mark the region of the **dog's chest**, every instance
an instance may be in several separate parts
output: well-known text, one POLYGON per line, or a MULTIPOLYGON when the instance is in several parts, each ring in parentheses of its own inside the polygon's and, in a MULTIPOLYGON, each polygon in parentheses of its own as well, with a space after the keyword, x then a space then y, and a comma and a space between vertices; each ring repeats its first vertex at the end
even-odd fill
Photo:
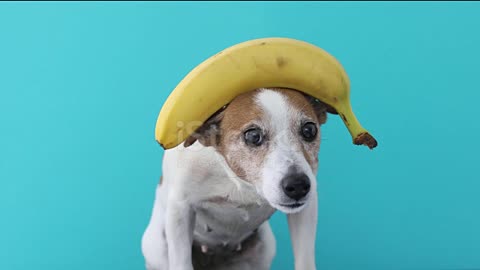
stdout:
POLYGON ((273 214, 275 210, 265 201, 249 202, 243 202, 227 197, 217 196, 219 197, 213 197, 199 204, 195 209, 196 214, 195 237, 198 241, 210 244, 220 244, 241 242, 254 231, 273 214))
POLYGON ((245 204, 238 202, 227 201, 229 199, 221 198, 214 198, 213 200, 207 201, 200 204, 196 209, 197 215, 201 215, 212 222, 217 222, 232 226, 239 223, 245 224, 246 223, 252 223, 256 224, 260 220, 264 221, 266 217, 268 218, 273 210, 267 203, 258 204, 254 202, 245 204))

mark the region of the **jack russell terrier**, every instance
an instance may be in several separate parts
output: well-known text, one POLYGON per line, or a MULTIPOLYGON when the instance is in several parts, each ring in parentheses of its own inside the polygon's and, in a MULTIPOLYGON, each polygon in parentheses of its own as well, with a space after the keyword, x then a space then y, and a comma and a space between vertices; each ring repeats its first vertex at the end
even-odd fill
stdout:
POLYGON ((316 179, 320 141, 320 126, 326 122, 327 105, 299 91, 281 88, 261 88, 239 95, 232 102, 212 116, 182 144, 164 152, 162 180, 156 189, 156 194, 150 221, 142 238, 142 248, 147 270, 269 270, 276 251, 276 242, 268 221, 276 210, 286 213, 293 247, 296 270, 315 270, 315 246, 317 219, 317 198, 316 179))

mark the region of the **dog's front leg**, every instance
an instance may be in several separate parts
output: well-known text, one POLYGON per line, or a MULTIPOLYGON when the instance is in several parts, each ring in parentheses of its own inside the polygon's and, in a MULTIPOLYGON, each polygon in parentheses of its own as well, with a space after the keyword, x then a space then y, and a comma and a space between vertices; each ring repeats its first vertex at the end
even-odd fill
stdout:
POLYGON ((195 215, 193 210, 188 202, 183 200, 181 201, 174 199, 169 199, 166 214, 166 235, 168 250, 169 270, 193 270, 192 259, 192 248, 193 234, 195 219, 195 215))
POLYGON ((297 213, 291 214, 288 215, 288 222, 293 248, 295 263, 295 270, 316 270, 315 259, 315 245, 317 221, 317 210, 318 206, 317 197, 317 192, 313 190, 310 192, 312 192, 310 200, 303 210, 297 213))

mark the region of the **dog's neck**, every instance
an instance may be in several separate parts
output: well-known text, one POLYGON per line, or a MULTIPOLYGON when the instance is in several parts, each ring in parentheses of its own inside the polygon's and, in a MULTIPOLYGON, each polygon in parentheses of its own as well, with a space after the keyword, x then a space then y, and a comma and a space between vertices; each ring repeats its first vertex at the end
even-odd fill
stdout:
MULTIPOLYGON (((194 143, 199 145, 197 147, 208 149, 214 152, 213 154, 218 165, 221 167, 229 181, 230 181, 235 185, 236 189, 232 197, 241 197, 245 199, 240 199, 240 201, 248 202, 249 205, 253 202, 258 205, 266 204, 267 202, 263 197, 261 192, 256 186, 237 175, 232 169, 227 162, 224 156, 213 147, 211 146, 204 146, 198 141, 194 143)), ((190 149, 186 149, 187 152, 190 149)))

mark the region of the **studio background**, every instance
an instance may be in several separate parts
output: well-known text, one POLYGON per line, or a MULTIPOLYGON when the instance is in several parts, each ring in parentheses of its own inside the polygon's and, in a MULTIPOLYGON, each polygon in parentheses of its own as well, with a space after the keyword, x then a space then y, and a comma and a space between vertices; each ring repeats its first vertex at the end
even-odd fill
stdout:
MULTIPOLYGON (((376 150, 355 146, 338 116, 331 116, 323 129, 319 175, 319 216, 316 257, 318 270, 453 269, 480 269, 479 123, 480 3, 454 2, 386 3, 255 2, 153 3, 58 3, 0 2, 0 270, 47 269, 103 269, 128 270, 145 268, 140 248, 141 236, 149 220, 156 186, 161 174, 162 148, 154 141, 154 127, 159 110, 170 92, 189 71, 205 59, 226 47, 253 38, 279 36, 301 39, 326 49, 342 63, 351 79, 353 107, 358 117, 380 142, 376 150)), ((277 212, 271 222, 277 241, 277 253, 272 270, 293 270, 293 259, 285 216, 277 212)))

